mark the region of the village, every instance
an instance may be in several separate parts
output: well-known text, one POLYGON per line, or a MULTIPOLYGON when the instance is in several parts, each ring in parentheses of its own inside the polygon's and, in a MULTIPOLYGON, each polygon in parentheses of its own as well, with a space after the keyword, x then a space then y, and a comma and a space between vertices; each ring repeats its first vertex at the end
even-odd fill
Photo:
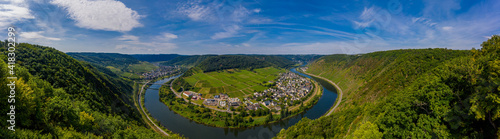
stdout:
POLYGON ((262 109, 263 106, 271 110, 281 110, 281 105, 288 107, 298 105, 312 90, 312 85, 311 81, 307 78, 303 77, 291 72, 287 72, 285 73, 280 73, 277 80, 275 82, 269 81, 269 82, 274 84, 274 86, 268 89, 258 92, 253 93, 252 95, 246 97, 242 100, 239 98, 232 98, 225 94, 219 94, 212 97, 214 98, 203 98, 203 94, 191 91, 183 91, 182 95, 195 101, 198 100, 203 100, 203 105, 208 106, 214 106, 220 109, 225 109, 236 108, 242 106, 247 110, 255 110, 262 109))
POLYGON ((178 71, 179 67, 177 66, 160 66, 159 68, 155 70, 151 70, 150 72, 142 73, 143 78, 148 80, 149 79, 153 79, 158 77, 162 77, 168 75, 170 75, 178 71))

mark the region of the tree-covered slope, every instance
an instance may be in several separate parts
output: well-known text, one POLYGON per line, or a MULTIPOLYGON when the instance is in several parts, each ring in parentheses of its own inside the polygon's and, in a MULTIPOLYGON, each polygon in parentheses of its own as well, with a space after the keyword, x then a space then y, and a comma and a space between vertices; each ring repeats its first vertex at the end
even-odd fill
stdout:
POLYGON ((210 57, 201 62, 196 67, 200 69, 205 72, 216 71, 226 69, 231 69, 235 68, 240 69, 246 69, 250 70, 258 68, 268 67, 285 68, 292 66, 294 63, 286 58, 277 56, 263 56, 233 55, 223 55, 219 56, 210 57))
POLYGON ((377 52, 361 55, 332 55, 323 57, 310 64, 307 72, 322 76, 338 83, 345 95, 341 104, 332 115, 315 120, 304 120, 286 130, 281 131, 277 138, 315 137, 334 138, 436 138, 493 138, 498 137, 498 129, 500 113, 499 92, 500 76, 500 36, 496 36, 482 44, 481 50, 464 51, 441 49, 400 50, 377 52))
POLYGON ((127 68, 129 64, 139 64, 140 61, 132 56, 123 54, 115 53, 81 53, 69 52, 71 53, 67 53, 67 54, 76 59, 81 61, 85 61, 90 63, 99 65, 104 67, 108 66, 112 66, 121 69, 127 68))
POLYGON ((291 54, 289 55, 276 55, 274 56, 278 56, 286 58, 293 61, 300 61, 305 63, 316 60, 317 59, 325 55, 310 54, 302 55, 295 55, 291 54))
MULTIPOLYGON (((54 138, 95 138, 99 137, 110 138, 160 138, 161 136, 153 131, 145 127, 137 110, 131 107, 133 103, 130 97, 132 90, 131 83, 118 78, 114 78, 100 72, 88 64, 82 63, 59 51, 53 48, 22 43, 16 46, 16 76, 19 78, 16 81, 16 100, 15 104, 16 110, 16 133, 9 130, 1 130, 0 138, 37 138, 41 137, 54 138)), ((8 70, 5 62, 6 58, 6 43, 0 42, 1 59, 0 64, 0 83, 5 84, 10 81, 6 78, 8 70)), ((8 113, 10 104, 6 103, 0 103, 0 112, 4 113, 8 113)), ((8 86, 0 86, 1 96, 9 96, 8 86)), ((6 121, 8 117, 1 115, 0 120, 6 121)), ((2 127, 7 127, 9 123, 1 122, 2 127)), ((7 97, 2 97, 0 101, 7 102, 7 97)))
POLYGON ((66 53, 76 59, 80 61, 85 61, 83 62, 89 63, 100 71, 109 75, 115 77, 121 76, 130 79, 140 79, 140 74, 146 72, 153 70, 159 67, 145 61, 140 61, 132 56, 130 55, 114 53, 66 53))
POLYGON ((192 55, 188 56, 179 56, 170 60, 169 60, 165 62, 161 62, 160 65, 171 66, 175 65, 189 67, 193 67, 197 65, 204 60, 210 57, 217 56, 215 55, 192 55))
POLYGON ((164 61, 168 61, 180 56, 182 55, 174 54, 133 54, 129 56, 131 56, 138 60, 142 61, 153 62, 164 61))

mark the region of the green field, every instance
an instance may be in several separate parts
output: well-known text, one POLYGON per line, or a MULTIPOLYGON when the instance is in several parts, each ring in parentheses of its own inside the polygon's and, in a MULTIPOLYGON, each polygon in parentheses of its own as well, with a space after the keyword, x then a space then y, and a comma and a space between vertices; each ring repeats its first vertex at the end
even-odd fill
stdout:
POLYGON ((148 62, 144 62, 142 61, 138 64, 131 64, 125 69, 129 72, 135 73, 139 73, 148 72, 152 70, 158 69, 159 67, 154 65, 154 64, 148 62))
POLYGON ((114 73, 123 77, 126 77, 132 79, 139 79, 141 78, 139 74, 140 73, 148 72, 152 70, 158 69, 158 66, 156 66, 150 63, 141 61, 139 64, 131 64, 126 67, 127 68, 121 69, 111 66, 106 66, 106 68, 110 70, 114 73))
POLYGON ((268 88, 270 88, 263 85, 269 81, 273 81, 277 78, 278 74, 286 71, 283 69, 279 69, 271 67, 255 69, 253 71, 243 70, 239 70, 231 69, 222 71, 203 73, 197 73, 193 75, 188 77, 184 77, 184 80, 188 82, 190 85, 196 87, 193 91, 204 94, 204 98, 210 98, 220 93, 227 93, 231 97, 241 97, 252 94, 256 91, 262 91, 268 88))

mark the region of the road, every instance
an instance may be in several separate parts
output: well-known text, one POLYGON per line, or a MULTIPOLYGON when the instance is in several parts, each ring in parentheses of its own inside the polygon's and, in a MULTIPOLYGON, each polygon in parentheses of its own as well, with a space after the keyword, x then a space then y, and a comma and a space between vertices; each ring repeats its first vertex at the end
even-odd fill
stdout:
POLYGON ((148 81, 148 82, 144 84, 141 88, 141 90, 139 94, 139 100, 138 98, 139 104, 139 105, 141 109, 147 118, 156 128, 157 129, 162 133, 165 135, 170 136, 170 135, 163 130, 158 126, 157 127, 156 123, 151 120, 149 116, 145 111, 143 108, 141 99, 143 90, 144 90, 144 87, 151 81, 148 81))
POLYGON ((331 114, 338 106, 341 102, 342 101, 342 97, 343 93, 340 87, 336 84, 330 80, 323 77, 308 73, 304 71, 301 73, 307 74, 307 75, 316 77, 327 81, 331 84, 332 84, 336 87, 339 92, 337 92, 341 95, 338 98, 337 104, 325 115, 327 116, 331 115, 331 114))

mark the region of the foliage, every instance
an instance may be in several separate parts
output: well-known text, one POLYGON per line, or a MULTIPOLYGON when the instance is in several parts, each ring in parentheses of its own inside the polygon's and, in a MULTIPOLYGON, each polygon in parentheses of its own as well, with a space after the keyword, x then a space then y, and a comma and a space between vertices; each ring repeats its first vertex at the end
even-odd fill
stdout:
MULTIPOLYGON (((130 79, 140 79, 139 74, 141 73, 148 72, 152 70, 157 69, 158 67, 148 62, 140 61, 133 57, 135 55, 129 55, 114 53, 66 53, 76 59, 82 61, 90 63, 94 67, 98 69, 99 71, 107 74, 114 77, 122 76, 122 77, 130 79)), ((138 57, 143 56, 147 58, 149 55, 142 55, 138 57)))
POLYGON ((272 66, 276 68, 286 68, 293 65, 291 61, 282 57, 274 56, 263 56, 231 55, 222 55, 220 56, 216 56, 208 58, 196 66, 200 69, 205 72, 218 71, 226 69, 241 69, 250 70, 272 66))
POLYGON ((499 69, 500 36, 494 36, 489 40, 483 43, 480 50, 465 51, 441 49, 397 50, 371 53, 360 55, 333 55, 322 57, 309 66, 308 72, 322 76, 339 83, 344 93, 343 101, 336 111, 330 116, 311 121, 304 120, 286 130, 281 131, 278 138, 301 137, 313 132, 312 136, 328 138, 340 138, 349 137, 360 138, 360 135, 368 135, 373 133, 378 136, 380 131, 383 138, 497 138, 500 121, 498 113, 500 107, 499 100, 499 69))
MULTIPOLYGON (((16 133, 9 130, 0 130, 0 138, 115 138, 162 138, 162 136, 147 128, 140 118, 136 110, 129 106, 132 100, 129 97, 132 90, 129 82, 109 76, 100 72, 95 68, 88 64, 84 64, 59 51, 52 48, 28 44, 19 44, 16 51, 17 57, 15 71, 18 78, 16 81, 16 100, 15 105, 16 115, 16 133)), ((6 79, 7 73, 7 67, 3 59, 0 63, 0 83, 7 84, 10 80, 6 79)), ((8 113, 10 104, 6 103, 0 103, 0 112, 4 113, 8 113)), ((0 88, 0 96, 8 96, 9 90, 5 84, 0 88)), ((2 52, 5 52, 5 42, 0 42, 2 52)), ((9 123, 3 121, 0 125, 3 127, 7 127, 9 123)), ((1 115, 0 120, 6 121, 8 117, 1 115)), ((7 102, 7 97, 1 97, 0 101, 7 102)), ((0 58, 5 59, 5 54, 1 53, 0 58)))
POLYGON ((180 56, 182 55, 174 54, 133 54, 129 56, 131 56, 138 60, 142 61, 153 62, 164 61, 168 61, 180 56))
POLYGON ((215 55, 193 55, 189 56, 179 56, 170 60, 169 60, 165 62, 160 62, 160 65, 169 66, 173 66, 175 65, 189 67, 189 68, 199 64, 201 62, 206 59, 210 57, 217 56, 215 55))
POLYGON ((71 52, 66 54, 78 60, 83 61, 103 66, 103 67, 110 66, 116 67, 120 69, 126 69, 128 65, 133 64, 138 64, 141 62, 132 56, 123 54, 115 53, 73 53, 71 52))

